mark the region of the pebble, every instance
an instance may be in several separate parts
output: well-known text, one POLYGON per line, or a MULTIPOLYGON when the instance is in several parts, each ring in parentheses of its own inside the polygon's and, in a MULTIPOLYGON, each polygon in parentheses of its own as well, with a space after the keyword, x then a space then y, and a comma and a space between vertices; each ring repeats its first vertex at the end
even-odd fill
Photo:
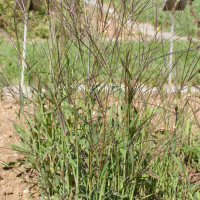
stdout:
POLYGON ((27 189, 22 192, 24 193, 29 193, 30 192, 29 189, 27 189))

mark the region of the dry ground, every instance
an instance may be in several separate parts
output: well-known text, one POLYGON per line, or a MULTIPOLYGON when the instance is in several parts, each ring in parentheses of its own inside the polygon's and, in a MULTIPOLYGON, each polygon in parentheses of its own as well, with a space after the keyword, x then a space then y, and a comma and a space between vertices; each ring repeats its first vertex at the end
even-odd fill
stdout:
MULTIPOLYGON (((14 130, 13 123, 9 120, 18 121, 19 121, 16 113, 18 112, 19 106, 11 99, 6 99, 2 101, 0 101, 0 164, 1 162, 0 169, 0 200, 27 200, 30 195, 34 191, 29 184, 27 184, 25 180, 27 175, 24 172, 24 168, 22 165, 20 168, 14 167, 3 167, 3 163, 6 163, 15 160, 20 159, 18 158, 23 159, 23 156, 14 152, 9 145, 9 143, 13 143, 17 144, 19 142, 19 138, 17 134, 16 134, 14 130)), ((40 199, 38 193, 37 195, 33 195, 32 199, 37 200, 35 199, 40 199)), ((28 176, 32 172, 28 170, 28 176)))

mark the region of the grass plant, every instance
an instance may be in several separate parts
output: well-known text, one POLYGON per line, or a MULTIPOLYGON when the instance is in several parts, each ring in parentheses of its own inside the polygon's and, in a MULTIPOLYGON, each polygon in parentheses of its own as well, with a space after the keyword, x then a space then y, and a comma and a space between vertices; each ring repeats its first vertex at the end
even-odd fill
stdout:
MULTIPOLYGON (((174 41, 174 53, 175 51, 174 62, 176 64, 173 71, 173 82, 180 84, 182 83, 189 84, 182 78, 188 75, 188 76, 199 69, 198 58, 199 54, 196 50, 197 46, 190 47, 190 51, 188 51, 188 41, 174 41), (178 73, 184 65, 185 64, 185 69, 183 73, 178 73), (197 63, 191 68, 191 63, 197 63), (188 64, 186 66, 185 63, 186 60, 188 64)), ((145 54, 149 54, 151 56, 151 60, 149 64, 149 68, 145 68, 149 72, 144 74, 143 80, 148 79, 150 73, 152 77, 148 82, 149 85, 157 85, 159 81, 161 76, 165 77, 168 72, 168 60, 169 40, 164 40, 164 44, 160 45, 147 41, 144 48, 145 54)), ((18 56, 16 51, 12 45, 1 37, 0 40, 0 63, 3 67, 9 79, 13 85, 18 84, 20 73, 19 69, 20 65, 18 61, 18 56)), ((46 70, 47 65, 47 61, 46 57, 41 58, 48 50, 48 41, 44 40, 40 40, 36 39, 35 41, 28 41, 27 46, 27 61, 32 67, 31 71, 41 70, 43 65, 46 70), (35 65, 35 60, 39 60, 40 64, 35 65)), ((125 45, 124 49, 125 48, 134 48, 133 52, 130 59, 130 65, 142 65, 139 63, 139 59, 134 59, 137 57, 137 53, 141 47, 137 41, 131 41, 126 44, 119 42, 119 48, 125 45)), ((121 60, 115 61, 110 55, 109 59, 115 71, 115 76, 116 82, 120 82, 122 67, 121 60)), ((74 55, 78 50, 74 44, 70 44, 70 56, 74 55)), ((28 68, 25 71, 25 80, 27 84, 29 84, 30 78, 28 68)), ((123 57, 123 52, 113 51, 114 56, 119 57, 123 57)), ((198 79, 195 78, 190 81, 190 84, 198 84, 198 79)), ((81 65, 81 60, 76 60, 77 64, 76 69, 80 70, 78 66, 81 65)), ((84 62, 88 62, 88 55, 84 55, 84 62)), ((74 59, 69 59, 70 65, 72 65, 74 59)), ((133 69, 134 74, 135 72, 136 74, 138 66, 133 69)), ((112 51, 114 47, 112 46, 115 44, 111 44, 110 51, 112 51)), ((104 80, 104 77, 99 76, 100 81, 104 80)), ((83 74, 79 74, 78 77, 81 78, 83 74)), ((147 63, 142 63, 143 66, 147 63)))
MULTIPOLYGON (((133 24, 137 22, 137 18, 145 11, 146 6, 133 6, 136 1, 129 2, 132 7, 128 9, 125 2, 120 3, 117 9, 111 13, 107 10, 103 10, 103 2, 98 2, 93 6, 81 1, 74 2, 49 0, 44 2, 48 31, 48 38, 45 42, 38 45, 36 40, 27 48, 26 65, 26 77, 28 86, 19 91, 20 95, 19 99, 21 107, 18 114, 21 124, 14 123, 15 129, 21 140, 19 145, 10 144, 14 150, 24 155, 24 160, 15 161, 27 167, 31 167, 35 172, 36 176, 31 178, 30 182, 44 199, 94 199, 98 200, 113 199, 198 199, 198 185, 192 186, 184 164, 189 168, 191 163, 199 163, 199 157, 194 153, 199 151, 199 147, 193 138, 199 134, 198 109, 193 107, 196 98, 188 95, 180 97, 180 90, 168 95, 162 87, 167 84, 169 72, 167 61, 169 41, 159 40, 155 37, 150 40, 144 35, 140 35, 138 41, 133 41, 134 37, 126 34, 127 26, 133 31, 133 26, 128 23, 130 18, 133 24), (111 21, 115 25, 113 29, 114 35, 110 37, 106 31, 111 21), (151 90, 151 85, 157 85, 157 92, 151 90), (150 88, 144 91, 145 85, 150 88), (195 149, 191 146, 196 144, 195 149)), ((195 71, 199 60, 198 48, 192 44, 182 43, 183 51, 178 47, 174 54, 174 60, 173 69, 178 71, 179 83, 184 85, 195 71)), ((20 27, 15 26, 16 38, 11 38, 1 29, 1 34, 15 44, 18 63, 22 62, 20 27)), ((24 18, 23 12, 18 12, 14 16, 24 18)), ((112 0, 108 5, 114 5, 112 0)), ((32 34, 34 39, 34 30, 32 34)))

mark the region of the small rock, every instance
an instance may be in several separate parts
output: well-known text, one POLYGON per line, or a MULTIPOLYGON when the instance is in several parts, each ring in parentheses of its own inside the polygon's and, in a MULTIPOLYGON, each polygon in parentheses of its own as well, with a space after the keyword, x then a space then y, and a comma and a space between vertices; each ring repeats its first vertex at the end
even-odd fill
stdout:
POLYGON ((27 189, 22 192, 24 193, 29 193, 30 192, 29 189, 27 189))
POLYGON ((48 105, 44 105, 44 108, 47 109, 48 109, 49 106, 48 105))

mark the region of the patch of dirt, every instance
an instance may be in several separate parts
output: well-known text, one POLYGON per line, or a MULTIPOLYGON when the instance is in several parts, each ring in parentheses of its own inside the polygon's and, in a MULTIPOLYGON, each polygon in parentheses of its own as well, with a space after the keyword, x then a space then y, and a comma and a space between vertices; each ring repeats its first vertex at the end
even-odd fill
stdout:
MULTIPOLYGON (((190 167, 188 167, 185 163, 183 166, 185 170, 188 180, 190 183, 192 188, 195 184, 195 188, 198 189, 199 192, 200 186, 200 173, 196 168, 190 167)), ((181 171, 180 172, 180 183, 183 182, 185 182, 186 178, 185 180, 185 173, 181 171)))
MULTIPOLYGON (((13 143, 18 144, 19 140, 19 136, 15 132, 12 121, 19 122, 17 115, 18 109, 19 109, 19 105, 15 103, 13 99, 10 98, 0 101, 0 200, 27 200, 31 193, 37 192, 32 189, 30 185, 27 184, 25 180, 27 175, 24 171, 24 167, 22 166, 18 168, 16 167, 18 166, 3 167, 3 164, 19 159, 23 159, 23 156, 13 151, 9 144, 9 143, 13 143)), ((40 199, 39 194, 34 194, 31 199, 40 199)), ((28 172, 26 168, 27 174, 30 174, 30 169, 28 172)))

